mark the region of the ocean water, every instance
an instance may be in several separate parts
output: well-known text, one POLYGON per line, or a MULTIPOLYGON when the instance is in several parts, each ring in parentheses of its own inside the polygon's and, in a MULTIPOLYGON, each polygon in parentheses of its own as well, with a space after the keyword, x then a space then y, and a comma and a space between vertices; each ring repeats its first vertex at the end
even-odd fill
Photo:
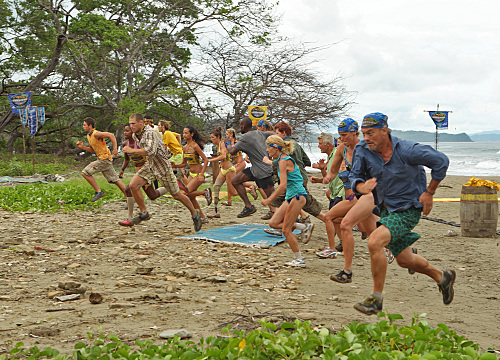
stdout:
MULTIPOLYGON (((500 142, 442 142, 438 144, 438 150, 447 155, 450 160, 450 164, 447 175, 473 176, 480 177, 491 176, 500 177, 500 142)), ((312 163, 318 162, 322 158, 326 159, 326 154, 321 153, 316 143, 301 143, 301 145, 308 155, 312 163)), ((210 144, 205 146, 204 151, 209 157, 213 149, 210 144)), ((318 172, 320 171, 311 167, 305 168, 310 172, 318 172)), ((432 146, 434 149, 435 143, 421 143, 432 146)), ((425 168, 428 173, 430 169, 425 168)))
MULTIPOLYGON (((447 155, 450 160, 450 165, 447 174, 452 175, 474 176, 478 177, 485 176, 500 176, 500 142, 443 142, 438 144, 438 150, 447 155)), ((315 143, 309 143, 307 144, 301 144, 313 163, 318 161, 321 158, 326 158, 326 154, 322 154, 315 143)), ((432 146, 434 149, 435 143, 421 143, 432 146)), ((308 168, 309 171, 317 171, 316 169, 308 168)))

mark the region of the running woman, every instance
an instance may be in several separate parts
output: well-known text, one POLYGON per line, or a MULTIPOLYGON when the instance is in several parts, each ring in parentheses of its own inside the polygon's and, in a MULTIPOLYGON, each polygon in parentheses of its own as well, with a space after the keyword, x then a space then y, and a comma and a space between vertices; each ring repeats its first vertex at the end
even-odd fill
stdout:
MULTIPOLYGON (((351 185, 348 177, 353 163, 353 154, 355 146, 359 143, 359 127, 357 122, 351 118, 347 118, 340 123, 338 127, 338 132, 342 143, 337 148, 331 168, 327 174, 323 179, 323 183, 327 184, 337 176, 343 181, 346 200, 339 202, 329 210, 325 217, 327 221, 333 221, 339 218, 344 217, 341 223, 341 237, 343 241, 344 267, 337 275, 331 275, 330 279, 340 283, 348 283, 352 282, 352 263, 354 251, 354 239, 352 230, 359 220, 359 215, 362 214, 362 219, 368 216, 370 221, 366 221, 365 228, 360 224, 364 231, 369 233, 376 228, 373 226, 375 217, 371 212, 375 207, 373 197, 370 193, 364 196, 355 211, 354 208, 358 200, 351 188, 351 185), (342 161, 347 169, 339 174, 339 171, 342 161), (352 221, 357 221, 353 225, 352 221)), ((329 232, 327 226, 327 231, 329 242, 334 242, 335 233, 329 232)))
POLYGON ((203 184, 205 179, 205 174, 208 164, 208 159, 203 150, 204 142, 201 136, 193 126, 187 125, 183 131, 183 137, 187 144, 183 148, 183 154, 184 158, 182 164, 176 164, 172 163, 172 168, 184 168, 189 163, 189 174, 186 186, 187 190, 185 193, 189 198, 195 208, 200 212, 203 223, 207 223, 208 219, 204 215, 199 204, 196 199, 197 196, 202 195, 207 199, 207 205, 210 205, 212 201, 212 193, 210 188, 198 191, 199 186, 203 184))
POLYGON ((209 218, 220 217, 217 207, 219 200, 219 196, 221 187, 227 179, 228 201, 229 203, 231 200, 231 194, 237 195, 236 191, 230 182, 236 173, 236 167, 231 163, 232 157, 227 151, 226 146, 222 138, 222 127, 218 127, 210 133, 210 138, 212 143, 217 146, 217 157, 210 159, 209 162, 220 161, 219 166, 220 170, 214 184, 214 205, 215 203, 214 213, 208 215, 209 218))
MULTIPOLYGON (((305 224, 295 222, 301 210, 306 204, 308 196, 306 190, 303 185, 304 180, 296 163, 289 155, 293 150, 294 144, 290 141, 284 141, 279 135, 271 135, 266 139, 267 151, 270 157, 278 161, 278 175, 280 179, 280 183, 277 189, 266 199, 261 200, 261 204, 266 206, 278 197, 282 193, 286 191, 285 200, 276 211, 269 224, 272 228, 281 229, 288 243, 294 254, 294 258, 289 262, 285 264, 286 266, 301 267, 305 267, 305 260, 300 251, 298 243, 293 231, 295 229, 302 230, 304 242, 308 241, 311 235, 313 228, 313 224, 309 223, 305 224)), ((271 160, 266 155, 262 160, 268 164, 272 164, 271 160)))

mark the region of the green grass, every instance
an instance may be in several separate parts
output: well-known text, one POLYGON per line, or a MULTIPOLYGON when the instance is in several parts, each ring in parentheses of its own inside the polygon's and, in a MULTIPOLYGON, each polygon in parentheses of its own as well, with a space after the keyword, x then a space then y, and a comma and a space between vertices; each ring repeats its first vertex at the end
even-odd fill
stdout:
MULTIPOLYGON (((263 321, 260 328, 249 332, 241 331, 232 331, 232 336, 202 338, 197 342, 180 340, 178 336, 168 340, 162 345, 155 345, 152 340, 136 340, 133 345, 124 344, 117 336, 101 334, 95 337, 92 331, 88 333, 89 342, 76 344, 72 355, 63 355, 57 349, 47 348, 41 350, 36 347, 25 349, 23 343, 17 343, 8 355, 0 355, 0 360, 11 359, 101 359, 105 360, 116 359, 245 359, 345 359, 361 360, 382 359, 464 359, 497 360, 494 354, 479 349, 478 345, 453 331, 444 324, 438 324, 436 328, 430 327, 423 317, 415 315, 410 325, 396 325, 394 321, 402 319, 402 315, 379 313, 379 317, 385 317, 377 323, 367 324, 355 322, 349 324, 338 333, 332 333, 327 328, 313 329, 308 322, 283 323, 278 330, 275 324, 263 321)), ((229 333, 230 328, 223 330, 229 333)))
POLYGON ((116 185, 107 183, 102 177, 98 176, 96 178, 98 184, 106 194, 106 196, 93 203, 89 201, 94 197, 94 190, 84 178, 74 178, 63 182, 23 184, 12 187, 0 187, 0 208, 10 211, 16 212, 20 211, 41 212, 47 213, 60 211, 65 212, 72 210, 86 210, 100 207, 105 202, 119 201, 123 199, 124 195, 116 185))

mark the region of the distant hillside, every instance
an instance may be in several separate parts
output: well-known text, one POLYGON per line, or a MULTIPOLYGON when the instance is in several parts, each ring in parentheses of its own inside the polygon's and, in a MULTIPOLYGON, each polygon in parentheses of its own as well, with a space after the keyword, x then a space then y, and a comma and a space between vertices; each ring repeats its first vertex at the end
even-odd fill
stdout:
MULTIPOLYGON (((439 132, 438 142, 470 142, 493 141, 500 141, 500 130, 493 130, 495 131, 490 131, 472 134, 469 135, 465 133, 455 134, 450 134, 442 132, 439 132)), ((397 137, 403 139, 418 142, 435 142, 435 132, 417 131, 411 131, 396 130, 392 129, 392 134, 397 137)), ((293 137, 297 138, 300 142, 307 143, 317 143, 317 138, 320 134, 320 132, 310 132, 306 133, 294 133, 293 137)), ((335 132, 330 133, 337 138, 340 136, 335 132)), ((360 135, 360 139, 362 139, 362 135, 360 135)))
MULTIPOLYGON (((409 140, 417 142, 435 142, 435 132, 417 131, 412 131, 392 130, 392 134, 397 137, 402 139, 409 140)), ((454 134, 450 134, 439 132, 438 135, 438 142, 474 142, 466 133, 454 134)))
POLYGON ((478 134, 473 134, 469 135, 472 140, 475 141, 479 142, 490 141, 500 141, 500 133, 476 133, 478 134))

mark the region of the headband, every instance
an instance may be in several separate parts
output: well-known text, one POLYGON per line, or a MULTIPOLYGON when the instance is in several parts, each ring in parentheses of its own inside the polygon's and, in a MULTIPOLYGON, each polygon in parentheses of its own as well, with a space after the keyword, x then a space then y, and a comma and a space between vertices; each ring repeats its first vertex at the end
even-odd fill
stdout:
POLYGON ((358 130, 358 123, 354 120, 352 118, 348 118, 344 120, 338 125, 338 132, 357 132, 358 130))
POLYGON ((282 148, 282 147, 276 144, 268 143, 266 144, 269 146, 274 147, 279 149, 280 151, 282 148))
POLYGON ((362 128, 380 128, 387 127, 387 122, 388 118, 387 115, 383 114, 379 112, 374 112, 376 113, 371 113, 367 115, 363 118, 362 128))

